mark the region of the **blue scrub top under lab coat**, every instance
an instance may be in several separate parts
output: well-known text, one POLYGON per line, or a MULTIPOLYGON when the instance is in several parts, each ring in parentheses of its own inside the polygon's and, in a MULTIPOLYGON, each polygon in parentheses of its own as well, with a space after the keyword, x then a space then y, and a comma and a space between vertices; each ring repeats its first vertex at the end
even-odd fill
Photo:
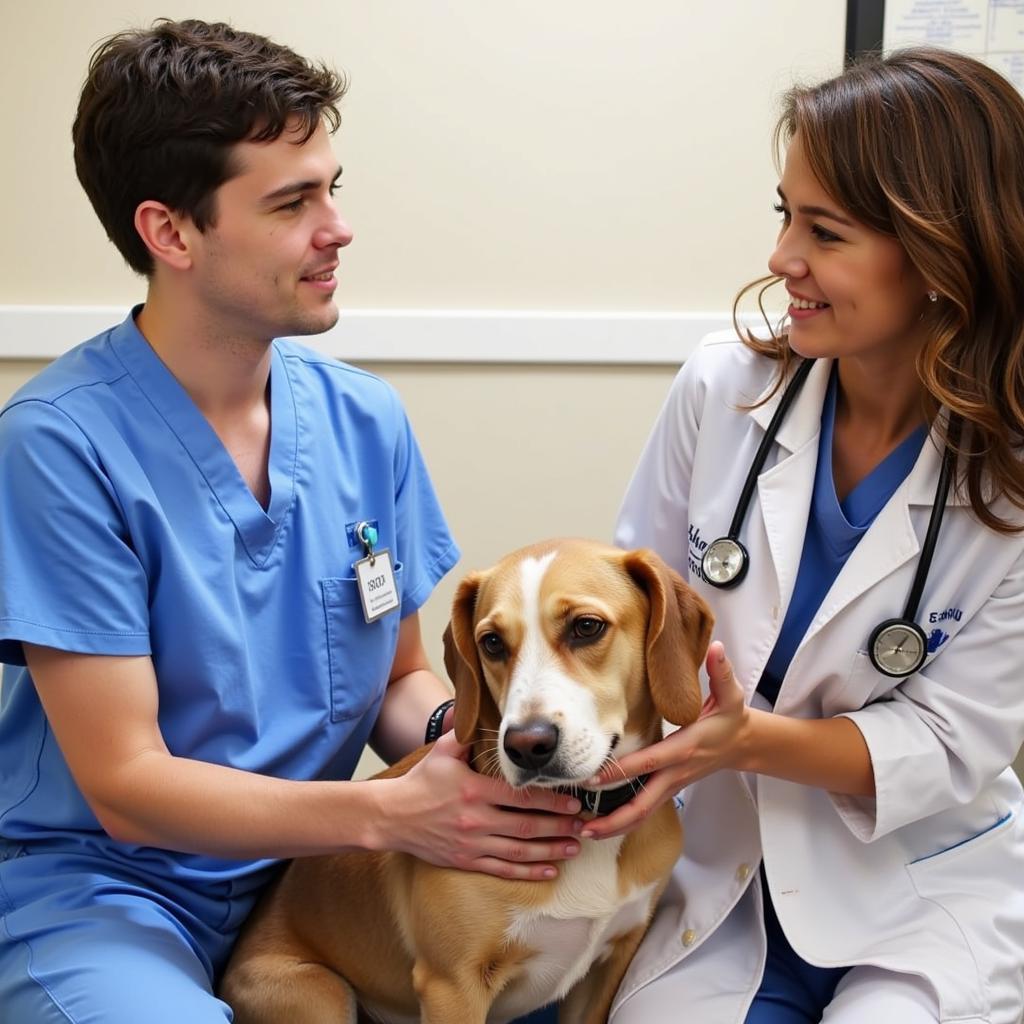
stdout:
MULTIPOLYGON (((826 595, 859 541, 912 468, 919 455, 928 431, 923 425, 914 430, 859 482, 840 503, 835 490, 832 455, 838 379, 837 364, 833 365, 822 413, 816 473, 802 555, 792 597, 777 641, 757 687, 759 693, 774 705, 790 662, 826 595)), ((892 609, 894 617, 902 609, 892 609)))
POLYGON ((105 835, 70 775, 25 669, 21 641, 90 654, 152 656, 159 685, 159 727, 172 754, 287 779, 350 778, 376 718, 396 646, 399 619, 417 610, 458 557, 403 409, 393 390, 378 378, 290 342, 273 343, 270 385, 272 428, 269 508, 260 506, 210 425, 136 328, 133 313, 123 323, 64 355, 16 394, 0 414, 0 660, 6 663, 0 707, 0 837, 91 850, 136 869, 197 882, 254 879, 269 863, 232 861, 119 844, 105 835), (364 553, 350 528, 361 519, 376 522, 380 547, 391 550, 401 599, 401 610, 368 625, 363 618, 352 565, 364 553))

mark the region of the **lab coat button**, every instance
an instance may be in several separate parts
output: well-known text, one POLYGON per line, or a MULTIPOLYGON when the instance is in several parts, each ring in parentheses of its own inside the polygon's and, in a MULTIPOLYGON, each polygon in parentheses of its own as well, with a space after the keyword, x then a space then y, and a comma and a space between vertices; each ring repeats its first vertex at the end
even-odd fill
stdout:
POLYGON ((751 868, 749 864, 743 863, 738 868, 736 872, 736 877, 738 881, 745 882, 749 877, 751 873, 751 868))
POLYGON ((692 946, 696 939, 697 933, 692 929, 686 929, 681 936, 682 944, 686 947, 692 946))

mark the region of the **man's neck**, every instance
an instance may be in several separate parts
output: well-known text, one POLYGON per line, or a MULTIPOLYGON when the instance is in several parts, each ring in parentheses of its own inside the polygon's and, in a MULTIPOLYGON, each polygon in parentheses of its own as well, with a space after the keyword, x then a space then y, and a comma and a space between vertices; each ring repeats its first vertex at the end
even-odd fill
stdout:
POLYGON ((151 288, 144 306, 136 318, 136 325, 159 357, 205 415, 212 421, 238 414, 265 402, 270 371, 271 352, 270 339, 262 340, 233 334, 190 307, 188 302, 164 295, 151 288))

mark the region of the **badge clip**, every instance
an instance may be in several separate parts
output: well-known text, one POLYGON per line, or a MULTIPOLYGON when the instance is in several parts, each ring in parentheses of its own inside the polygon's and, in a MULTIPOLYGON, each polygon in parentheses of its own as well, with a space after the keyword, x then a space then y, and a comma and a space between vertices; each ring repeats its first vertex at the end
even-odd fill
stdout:
POLYGON ((390 552, 386 549, 376 549, 379 536, 377 528, 369 522, 363 521, 356 524, 353 533, 364 548, 365 556, 353 564, 365 621, 369 624, 400 607, 400 599, 395 581, 390 552))

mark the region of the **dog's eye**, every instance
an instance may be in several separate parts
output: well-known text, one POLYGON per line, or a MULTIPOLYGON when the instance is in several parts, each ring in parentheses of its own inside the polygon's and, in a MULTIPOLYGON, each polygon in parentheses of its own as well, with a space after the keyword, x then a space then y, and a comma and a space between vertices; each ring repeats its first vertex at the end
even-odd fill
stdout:
POLYGON ((500 658, 504 656, 506 652, 506 648, 502 639, 496 632, 488 632, 481 637, 479 641, 479 645, 487 657, 492 658, 500 658))
POLYGON ((579 642, 586 642, 595 640, 603 634, 607 624, 602 620, 593 616, 581 616, 572 622, 570 634, 571 640, 579 642))

